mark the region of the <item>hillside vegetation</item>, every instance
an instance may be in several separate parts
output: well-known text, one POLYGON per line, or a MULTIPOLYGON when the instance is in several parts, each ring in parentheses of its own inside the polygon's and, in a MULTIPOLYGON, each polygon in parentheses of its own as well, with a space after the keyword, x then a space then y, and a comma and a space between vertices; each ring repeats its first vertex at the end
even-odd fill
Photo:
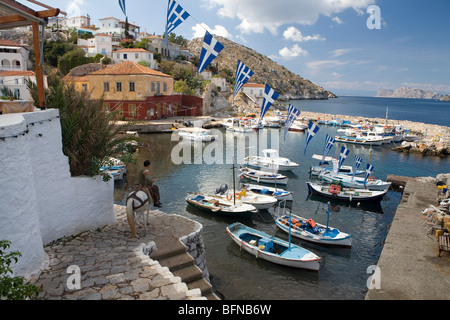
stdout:
MULTIPOLYGON (((300 99, 320 99, 337 98, 334 94, 292 72, 265 56, 251 49, 219 36, 215 36, 219 42, 223 44, 224 48, 217 57, 210 65, 217 66, 218 70, 228 69, 234 75, 238 60, 240 60, 254 71, 254 75, 250 78, 249 82, 254 82, 263 84, 266 83, 280 94, 279 100, 300 99)), ((188 46, 192 54, 199 56, 203 42, 203 38, 197 38, 189 41, 188 46)))

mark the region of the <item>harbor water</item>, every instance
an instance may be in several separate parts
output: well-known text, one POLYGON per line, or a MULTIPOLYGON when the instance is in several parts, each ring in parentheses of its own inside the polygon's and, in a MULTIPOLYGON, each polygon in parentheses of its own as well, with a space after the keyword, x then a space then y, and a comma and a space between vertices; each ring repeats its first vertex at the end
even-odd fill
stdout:
MULTIPOLYGON (((187 192, 199 192, 212 193, 224 183, 233 188, 233 164, 228 160, 233 159, 238 169, 242 159, 236 159, 237 155, 248 154, 254 147, 248 140, 244 148, 237 143, 243 139, 243 134, 233 133, 228 137, 223 129, 217 129, 222 139, 220 146, 211 153, 212 143, 203 143, 197 153, 191 148, 190 163, 175 164, 173 160, 173 150, 180 147, 177 136, 168 133, 141 135, 143 143, 139 150, 137 164, 128 167, 127 181, 115 183, 115 203, 125 204, 125 197, 145 159, 151 160, 151 171, 159 187, 163 206, 161 210, 169 214, 178 214, 199 222, 203 225, 203 235, 206 252, 207 265, 214 287, 225 300, 282 300, 363 299, 367 289, 367 282, 372 273, 367 271, 377 262, 396 209, 401 199, 401 193, 390 190, 380 203, 365 205, 351 205, 344 203, 332 203, 328 224, 354 236, 352 248, 326 247, 292 238, 293 242, 307 248, 321 257, 321 266, 319 272, 313 272, 281 266, 257 259, 249 254, 240 250, 227 234, 225 228, 237 220, 213 215, 189 206, 185 200, 187 192), (202 156, 214 154, 215 162, 195 161, 200 151, 202 156)), ((263 129, 267 134, 267 148, 274 147, 279 150, 280 155, 300 164, 298 168, 285 174, 289 177, 288 185, 279 187, 294 192, 294 199, 290 206, 293 214, 313 219, 319 223, 326 224, 328 198, 309 196, 306 182, 310 180, 309 167, 318 163, 310 156, 322 153, 326 134, 337 135, 336 127, 321 125, 319 131, 313 138, 305 151, 306 132, 288 132, 284 140, 284 129, 263 129)), ((387 175, 414 176, 435 176, 440 173, 450 172, 450 159, 394 152, 386 145, 373 147, 346 145, 350 150, 344 165, 352 165, 355 154, 363 158, 362 169, 369 161, 374 167, 374 174, 377 179, 386 179, 387 175)), ((251 219, 241 220, 246 225, 287 240, 289 235, 275 227, 274 216, 278 208, 255 212, 251 219)), ((336 142, 329 155, 338 156, 342 144, 336 142)), ((239 188, 240 179, 236 170, 236 188, 239 188)))

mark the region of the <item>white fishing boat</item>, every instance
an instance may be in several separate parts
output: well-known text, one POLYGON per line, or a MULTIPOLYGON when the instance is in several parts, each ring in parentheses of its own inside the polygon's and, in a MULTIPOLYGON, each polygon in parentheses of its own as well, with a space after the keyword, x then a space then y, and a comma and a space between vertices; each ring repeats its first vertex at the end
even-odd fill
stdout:
POLYGON ((279 157, 278 150, 272 149, 266 149, 262 150, 263 156, 251 156, 244 158, 244 165, 251 168, 260 169, 270 169, 275 168, 279 171, 290 171, 298 167, 300 165, 294 162, 287 158, 283 157, 279 157))
POLYGON ((293 201, 293 193, 279 188, 265 186, 261 185, 257 185, 253 184, 252 184, 245 183, 241 184, 241 189, 244 189, 248 191, 246 192, 253 192, 253 193, 265 195, 273 197, 277 199, 277 201, 282 201, 284 200, 289 201, 293 201))
POLYGON ((256 182, 260 183, 264 183, 282 185, 287 185, 288 179, 288 177, 280 174, 278 173, 272 173, 270 172, 257 170, 249 168, 240 168, 241 176, 256 182))
POLYGON ((307 128, 308 130, 308 125, 306 124, 301 123, 297 121, 293 121, 295 122, 289 127, 288 131, 300 132, 304 132, 307 128))
POLYGON ((381 146, 385 141, 386 140, 379 136, 369 135, 371 136, 364 135, 361 133, 357 133, 359 134, 349 135, 339 135, 335 136, 335 141, 338 142, 354 144, 362 145, 381 146))
POLYGON ((222 122, 222 124, 225 128, 228 131, 240 133, 250 133, 258 129, 257 125, 255 124, 251 121, 235 118, 230 118, 222 122))
POLYGON ((340 184, 345 187, 348 187, 360 189, 377 190, 381 191, 388 190, 392 182, 388 182, 378 179, 376 179, 372 176, 366 180, 362 177, 354 177, 337 173, 328 170, 319 174, 319 178, 333 184, 340 184))
POLYGON ((237 222, 228 226, 226 230, 234 242, 242 249, 258 258, 274 263, 286 266, 310 270, 314 271, 318 271, 320 267, 320 257, 308 250, 292 243, 269 235, 261 231, 249 227, 241 223, 237 222))
MULTIPOLYGON (((310 166, 310 172, 309 170, 310 175, 316 176, 320 175, 321 172, 333 170, 332 169, 331 167, 327 167, 328 163, 334 161, 338 161, 328 156, 324 158, 320 155, 313 154, 312 158, 322 161, 323 160, 324 162, 319 165, 315 166, 310 166)), ((354 171, 352 166, 344 165, 342 165, 339 170, 339 173, 348 175, 353 176, 354 171)), ((360 175, 364 173, 364 171, 360 170, 356 170, 355 175, 360 175)))
POLYGON ((372 190, 343 187, 333 184, 327 184, 327 185, 316 183, 311 182, 307 182, 308 190, 311 193, 336 199, 348 201, 353 201, 357 202, 366 201, 364 202, 373 201, 380 201, 384 196, 387 192, 387 190, 372 190))
POLYGON ((100 172, 104 174, 111 174, 113 178, 116 181, 122 181, 127 173, 127 168, 125 163, 124 163, 120 160, 119 159, 110 157, 108 160, 103 162, 101 167, 100 168, 100 172))
POLYGON ((228 186, 225 184, 220 187, 221 188, 216 189, 216 196, 221 196, 219 197, 225 198, 230 201, 235 198, 237 203, 244 203, 249 204, 253 206, 259 210, 266 210, 272 207, 277 203, 277 199, 271 196, 262 194, 255 193, 247 190, 248 189, 242 188, 239 192, 235 192, 232 190, 228 190, 228 186))
POLYGON ((218 136, 212 134, 210 130, 208 130, 201 128, 191 127, 193 128, 178 128, 177 132, 179 136, 183 137, 184 140, 193 141, 209 142, 214 141, 217 137, 218 136))
POLYGON ((352 243, 352 236, 335 228, 328 226, 329 214, 329 209, 327 212, 327 225, 319 224, 310 218, 306 218, 291 214, 284 214, 277 218, 275 222, 278 228, 285 232, 289 233, 290 232, 292 236, 307 241, 319 244, 336 246, 351 247, 352 243))
POLYGON ((210 195, 203 193, 190 193, 185 199, 187 203, 195 207, 208 212, 215 214, 236 218, 250 218, 253 212, 257 212, 257 209, 252 205, 240 202, 237 202, 233 199, 229 200, 222 196, 210 195))

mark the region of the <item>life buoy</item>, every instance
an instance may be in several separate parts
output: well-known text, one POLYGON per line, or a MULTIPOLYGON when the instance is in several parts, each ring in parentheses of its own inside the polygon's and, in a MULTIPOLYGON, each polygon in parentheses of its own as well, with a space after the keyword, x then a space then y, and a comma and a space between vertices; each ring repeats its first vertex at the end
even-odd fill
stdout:
POLYGON ((372 174, 369 178, 370 181, 375 181, 375 178, 372 174))
MULTIPOLYGON (((242 196, 238 193, 235 193, 235 197, 238 201, 241 197, 242 196)), ((229 202, 231 200, 233 196, 230 194, 229 193, 226 197, 229 202)))

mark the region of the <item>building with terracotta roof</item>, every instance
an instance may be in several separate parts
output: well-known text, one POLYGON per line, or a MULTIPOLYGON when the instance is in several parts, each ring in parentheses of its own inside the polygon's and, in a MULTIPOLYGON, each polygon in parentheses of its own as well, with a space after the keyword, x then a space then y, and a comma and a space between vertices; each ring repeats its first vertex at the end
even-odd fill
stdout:
POLYGON ((164 60, 175 60, 178 56, 182 56, 189 60, 191 56, 190 52, 187 48, 183 48, 179 45, 174 43, 168 42, 168 47, 165 42, 165 39, 159 36, 154 35, 147 37, 143 37, 151 40, 150 46, 150 50, 156 53, 161 53, 164 60))
POLYGON ((242 86, 241 91, 255 98, 259 98, 263 97, 265 85, 264 84, 252 83, 247 83, 242 86))
POLYGON ((95 71, 89 72, 84 69, 73 70, 65 78, 66 81, 73 83, 78 90, 88 90, 92 99, 103 99, 104 107, 106 111, 118 111, 119 118, 127 120, 149 120, 180 115, 181 116, 188 116, 201 115, 203 107, 203 99, 199 97, 177 94, 173 94, 173 86, 174 80, 172 76, 160 72, 130 61, 126 61, 119 63, 104 67, 95 71))
POLYGON ((102 33, 97 33, 91 39, 86 39, 78 38, 77 42, 77 46, 81 48, 85 51, 87 57, 94 56, 98 54, 106 55, 112 57, 112 38, 110 35, 102 33))
POLYGON ((158 66, 154 59, 153 53, 147 50, 140 48, 123 48, 113 52, 112 59, 116 62, 130 61, 132 62, 139 63, 141 60, 147 63, 151 69, 157 69, 158 66))
POLYGON ((9 71, 24 71, 28 69, 29 49, 23 45, 9 40, 0 39, 0 70, 9 71))
MULTIPOLYGON (((28 70, 30 71, 16 70, 12 70, 8 71, 0 71, 0 89, 5 87, 11 90, 14 95, 15 99, 22 100, 33 100, 29 92, 26 82, 27 80, 31 80, 34 83, 36 83, 36 76, 34 71, 28 70)), ((47 79, 44 75, 44 88, 47 88, 47 79)))

